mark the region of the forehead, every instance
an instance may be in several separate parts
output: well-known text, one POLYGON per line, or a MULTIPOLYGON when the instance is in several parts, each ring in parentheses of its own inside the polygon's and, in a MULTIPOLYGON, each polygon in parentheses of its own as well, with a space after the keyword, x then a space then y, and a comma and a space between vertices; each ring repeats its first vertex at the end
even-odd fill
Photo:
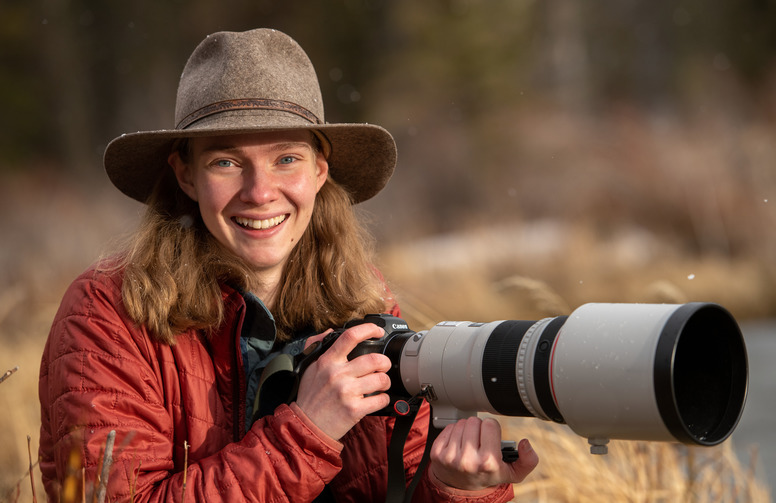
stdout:
POLYGON ((209 150, 232 149, 241 149, 253 147, 270 147, 276 145, 305 144, 314 149, 313 135, 310 131, 304 130, 291 130, 289 131, 281 131, 261 132, 233 135, 227 135, 203 137, 198 137, 190 139, 190 146, 195 153, 209 150))

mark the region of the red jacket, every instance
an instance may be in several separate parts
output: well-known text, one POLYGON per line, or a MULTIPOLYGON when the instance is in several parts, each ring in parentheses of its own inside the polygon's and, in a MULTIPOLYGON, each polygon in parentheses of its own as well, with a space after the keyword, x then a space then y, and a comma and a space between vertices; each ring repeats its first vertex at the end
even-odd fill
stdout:
MULTIPOLYGON (((337 501, 385 501, 387 474, 387 449, 394 421, 386 417, 366 417, 338 443, 319 430, 295 404, 280 406, 273 415, 262 418, 245 432, 245 378, 240 355, 239 339, 245 307, 242 295, 226 286, 223 290, 227 321, 209 341, 193 331, 179 336, 174 346, 154 341, 145 328, 136 326, 128 317, 121 300, 121 273, 110 275, 89 270, 69 287, 56 316, 42 358, 39 387, 41 407, 40 469, 49 499, 58 501, 71 457, 79 455, 86 470, 85 481, 95 481, 108 431, 117 431, 107 494, 109 500, 181 501, 186 468, 185 497, 190 501, 312 501, 328 484, 337 501), (188 463, 183 443, 188 442, 188 463)), ((431 480, 427 472, 415 492, 414 501, 508 501, 513 496, 509 484, 488 491, 460 491, 431 480)), ((405 446, 405 468, 408 482, 415 471, 424 447, 429 408, 422 409, 405 446)), ((82 479, 78 468, 73 480, 82 479)))

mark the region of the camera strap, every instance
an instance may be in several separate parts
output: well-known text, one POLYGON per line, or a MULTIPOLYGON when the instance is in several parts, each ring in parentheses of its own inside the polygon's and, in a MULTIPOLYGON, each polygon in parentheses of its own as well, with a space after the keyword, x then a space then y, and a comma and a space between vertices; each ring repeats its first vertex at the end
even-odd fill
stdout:
POLYGON ((388 450, 388 477, 386 503, 407 503, 411 502, 413 494, 424 473, 430 457, 430 450, 434 440, 442 430, 433 427, 433 415, 429 414, 428 431, 424 451, 416 471, 409 485, 406 482, 404 466, 404 449, 408 435, 422 405, 425 400, 426 391, 425 389, 407 401, 397 401, 394 405, 395 422, 388 450))

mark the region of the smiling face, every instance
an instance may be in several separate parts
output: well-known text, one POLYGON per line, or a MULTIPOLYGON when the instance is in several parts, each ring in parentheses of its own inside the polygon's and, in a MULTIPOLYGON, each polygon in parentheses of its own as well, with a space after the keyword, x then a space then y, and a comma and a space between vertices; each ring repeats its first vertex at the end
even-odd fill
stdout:
POLYGON ((253 266, 261 283, 276 286, 283 268, 293 248, 300 240, 310 221, 317 192, 325 182, 328 174, 328 162, 314 149, 312 132, 301 131, 268 132, 240 135, 195 138, 190 140, 190 158, 185 163, 178 152, 171 153, 169 160, 182 190, 197 203, 206 227, 223 246, 253 266))

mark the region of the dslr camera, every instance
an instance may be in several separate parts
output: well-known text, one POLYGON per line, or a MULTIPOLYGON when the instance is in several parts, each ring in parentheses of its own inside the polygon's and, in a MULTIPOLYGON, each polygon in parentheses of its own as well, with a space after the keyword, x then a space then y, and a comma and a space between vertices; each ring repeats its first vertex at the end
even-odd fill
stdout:
POLYGON ((743 413, 748 383, 748 365, 744 339, 733 316, 718 304, 697 302, 684 304, 584 304, 569 315, 535 321, 503 320, 490 322, 442 321, 426 331, 413 332, 403 319, 384 314, 369 315, 333 332, 300 355, 296 371, 299 375, 349 327, 370 322, 383 328, 385 336, 360 343, 348 358, 375 352, 387 355, 391 361, 391 407, 380 414, 402 413, 406 401, 422 395, 430 402, 434 426, 438 428, 483 411, 498 415, 532 417, 568 425, 576 434, 588 438, 593 453, 605 453, 609 439, 668 441, 707 446, 719 444, 731 434, 743 413))

